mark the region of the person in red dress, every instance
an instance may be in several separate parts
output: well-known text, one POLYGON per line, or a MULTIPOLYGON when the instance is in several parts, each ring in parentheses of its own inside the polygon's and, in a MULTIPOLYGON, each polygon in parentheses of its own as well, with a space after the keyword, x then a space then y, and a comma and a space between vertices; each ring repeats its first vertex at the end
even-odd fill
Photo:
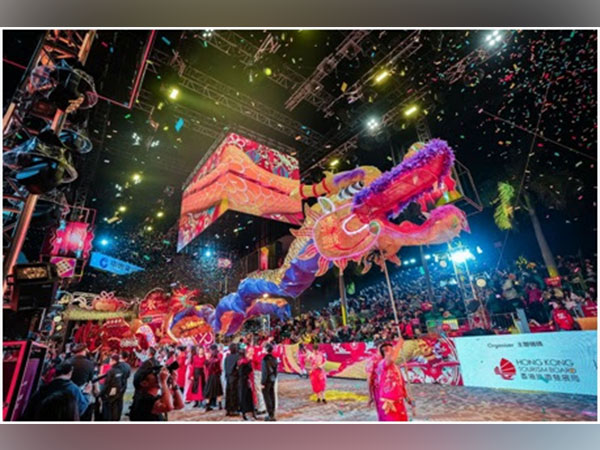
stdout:
POLYGON ((310 364, 309 376, 313 392, 317 395, 317 402, 327 403, 325 398, 326 382, 326 373, 324 368, 327 360, 325 353, 319 350, 319 344, 313 344, 313 351, 309 353, 307 359, 310 364))
POLYGON ((367 360, 366 367, 367 383, 369 390, 369 401, 368 405, 370 406, 378 404, 378 386, 377 379, 375 375, 375 371, 379 363, 382 359, 381 355, 378 348, 377 348, 375 353, 367 360))
POLYGON ((204 398, 203 396, 203 392, 205 384, 205 365, 206 359, 203 347, 192 347, 190 355, 188 373, 189 387, 187 392, 186 401, 191 402, 195 402, 193 407, 199 407, 204 398))
POLYGON ((187 360, 187 357, 185 348, 178 348, 177 360, 179 367, 177 370, 177 379, 176 381, 178 386, 183 390, 185 389, 186 385, 187 360))

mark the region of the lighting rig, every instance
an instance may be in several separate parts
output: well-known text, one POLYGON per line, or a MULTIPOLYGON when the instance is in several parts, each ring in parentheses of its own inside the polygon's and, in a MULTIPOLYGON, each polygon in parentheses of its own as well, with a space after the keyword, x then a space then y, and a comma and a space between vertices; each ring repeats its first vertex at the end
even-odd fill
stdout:
POLYGON ((357 30, 349 33, 340 44, 336 47, 335 51, 323 59, 316 68, 314 72, 297 88, 285 103, 285 108, 291 111, 310 95, 315 93, 319 93, 324 90, 321 82, 334 71, 340 62, 344 59, 354 59, 361 51, 360 43, 369 35, 370 31, 362 30, 357 30))
MULTIPOLYGON (((272 54, 272 47, 268 47, 269 36, 273 39, 270 33, 262 43, 260 47, 253 44, 234 31, 219 30, 215 32, 208 38, 204 39, 204 42, 225 54, 233 57, 240 61, 240 63, 246 67, 253 67, 256 63, 260 61, 268 48, 272 54)), ((267 78, 272 82, 282 87, 287 90, 294 90, 298 88, 305 82, 306 78, 286 64, 278 64, 277 69, 267 78)), ((326 108, 335 98, 326 91, 320 90, 316 92, 307 92, 304 100, 314 106, 319 110, 326 108)), ((190 35, 186 31, 184 35, 190 35)))
MULTIPOLYGON (((73 163, 73 155, 88 153, 93 147, 81 123, 78 112, 94 107, 98 99, 93 79, 83 69, 95 36, 95 31, 50 30, 44 33, 35 51, 3 118, 3 162, 5 170, 3 178, 3 227, 4 246, 3 279, 3 294, 8 295, 8 279, 12 274, 37 205, 40 199, 56 203, 56 195, 51 194, 58 186, 70 183, 78 176, 73 163)), ((5 307, 17 309, 14 298, 5 307)))

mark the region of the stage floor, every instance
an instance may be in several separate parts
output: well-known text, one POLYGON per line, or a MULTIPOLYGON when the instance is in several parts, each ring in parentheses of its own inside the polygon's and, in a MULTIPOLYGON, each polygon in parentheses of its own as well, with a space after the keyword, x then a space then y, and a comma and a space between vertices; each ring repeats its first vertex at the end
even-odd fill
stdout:
MULTIPOLYGON (((414 422, 445 421, 597 421, 597 397, 579 395, 497 390, 485 388, 461 387, 434 385, 412 385, 413 394, 417 404, 417 415, 409 419, 414 422)), ((367 402, 363 400, 333 400, 324 405, 310 400, 311 393, 310 380, 293 375, 279 374, 279 405, 277 413, 277 421, 376 421, 377 417, 374 409, 367 406, 367 402)), ((216 410, 207 412, 188 403, 184 410, 169 413, 169 421, 242 421, 241 417, 225 417, 225 412, 216 410)), ((328 389, 337 391, 338 396, 351 392, 350 396, 367 396, 366 381, 337 379, 328 379, 328 389)))

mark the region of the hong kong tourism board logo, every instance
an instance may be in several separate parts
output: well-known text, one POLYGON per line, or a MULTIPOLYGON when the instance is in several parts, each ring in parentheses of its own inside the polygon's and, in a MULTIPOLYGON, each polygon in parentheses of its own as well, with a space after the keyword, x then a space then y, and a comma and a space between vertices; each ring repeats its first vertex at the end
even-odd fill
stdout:
POLYGON ((500 376, 503 380, 511 380, 515 377, 517 372, 516 368, 512 362, 507 359, 503 358, 500 361, 499 365, 495 367, 494 372, 495 374, 500 376))
POLYGON ((499 376, 504 380, 511 381, 519 374, 520 378, 524 380, 538 380, 546 382, 554 381, 559 382, 579 383, 580 381, 574 362, 570 359, 549 358, 545 359, 528 359, 524 358, 511 361, 505 358, 501 358, 498 365, 494 369, 494 373, 499 376))

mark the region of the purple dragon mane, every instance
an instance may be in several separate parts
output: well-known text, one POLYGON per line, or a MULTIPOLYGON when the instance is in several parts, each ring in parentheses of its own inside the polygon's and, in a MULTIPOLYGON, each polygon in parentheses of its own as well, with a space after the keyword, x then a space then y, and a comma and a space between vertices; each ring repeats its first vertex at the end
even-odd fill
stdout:
MULTIPOLYGON (((440 178, 449 174, 454 160, 454 154, 446 141, 439 139, 433 139, 428 142, 424 148, 408 159, 382 175, 370 185, 361 190, 353 199, 353 209, 362 205, 369 197, 384 194, 393 182, 398 178, 415 169, 426 165, 436 157, 440 155, 444 156, 443 163, 443 170, 440 178)), ((433 190, 433 186, 426 191, 421 192, 407 199, 394 207, 393 214, 397 216, 407 205, 416 200, 426 192, 433 190)))
POLYGON ((359 177, 364 177, 365 173, 363 169, 358 168, 353 170, 344 172, 334 176, 334 184, 337 185, 343 182, 359 177))

